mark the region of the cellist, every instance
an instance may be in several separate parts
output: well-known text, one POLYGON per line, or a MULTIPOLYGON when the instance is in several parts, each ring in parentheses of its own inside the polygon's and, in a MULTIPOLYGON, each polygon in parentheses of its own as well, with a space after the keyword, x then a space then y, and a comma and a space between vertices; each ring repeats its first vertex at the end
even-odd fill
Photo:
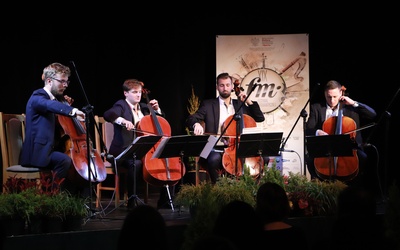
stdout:
MULTIPOLYGON (((363 103, 355 101, 348 96, 344 95, 345 88, 337 80, 329 80, 324 87, 324 94, 325 100, 322 102, 310 104, 310 113, 306 125, 306 135, 311 136, 317 136, 328 135, 328 133, 322 130, 323 125, 326 120, 333 116, 337 116, 340 105, 342 114, 354 120, 357 129, 359 129, 361 124, 361 120, 366 121, 375 119, 377 114, 373 108, 363 103)), ((357 132, 355 136, 355 141, 357 145, 357 154, 359 166, 359 172, 358 176, 362 175, 367 161, 367 155, 363 148, 363 141, 361 133, 357 132)), ((307 162, 307 167, 311 177, 311 179, 319 178, 315 170, 314 159, 308 157, 307 162)), ((357 180, 361 178, 357 178, 351 181, 357 180)))
POLYGON ((57 119, 57 115, 72 117, 76 117, 79 121, 85 121, 85 112, 73 107, 66 102, 70 97, 64 96, 64 92, 69 85, 69 78, 71 72, 69 67, 56 62, 46 66, 43 70, 42 79, 44 82, 44 87, 38 89, 33 92, 28 101, 26 107, 26 124, 25 139, 23 143, 20 160, 20 164, 24 166, 44 168, 54 171, 59 180, 64 179, 61 187, 73 193, 81 192, 68 178, 70 170, 73 166, 72 159, 64 152, 56 150, 62 146, 57 145, 62 139, 61 129, 57 119))
MULTIPOLYGON (((137 135, 135 131, 138 124, 143 117, 150 114, 149 106, 144 102, 142 102, 142 98, 144 83, 136 79, 126 79, 122 85, 122 87, 124 98, 116 101, 111 108, 105 111, 103 115, 105 120, 114 124, 114 135, 108 152, 115 157, 124 151, 135 139, 137 135)), ((127 168, 128 172, 127 177, 127 189, 128 197, 132 197, 134 194, 134 171, 136 171, 136 176, 140 176, 143 166, 141 158, 133 162, 133 158, 127 158, 124 162, 119 164, 119 166, 127 168)), ((152 98, 149 102, 156 114, 165 117, 165 113, 161 109, 157 100, 152 98)), ((164 193, 162 188, 158 204, 158 208, 167 203, 166 193, 164 193)), ((129 210, 133 209, 135 205, 133 200, 129 199, 127 206, 129 210)))
MULTIPOLYGON (((186 119, 186 125, 190 132, 192 130, 194 135, 201 135, 205 133, 210 134, 219 135, 223 130, 222 126, 228 117, 235 114, 235 112, 240 106, 240 101, 244 101, 246 98, 246 94, 243 90, 239 95, 239 100, 231 98, 231 95, 234 90, 233 78, 229 74, 224 72, 218 75, 216 79, 216 88, 218 92, 218 97, 211 99, 202 101, 198 110, 186 119), (204 123, 205 128, 201 125, 201 123, 204 123)), ((222 153, 218 150, 213 150, 206 159, 200 157, 199 164, 207 169, 212 183, 216 183, 219 176, 219 173, 222 169, 222 153)), ((257 102, 247 98, 246 102, 242 109, 239 112, 240 115, 245 114, 249 115, 257 122, 263 122, 265 118, 257 102)), ((264 162, 269 163, 269 157, 264 157, 264 162)))

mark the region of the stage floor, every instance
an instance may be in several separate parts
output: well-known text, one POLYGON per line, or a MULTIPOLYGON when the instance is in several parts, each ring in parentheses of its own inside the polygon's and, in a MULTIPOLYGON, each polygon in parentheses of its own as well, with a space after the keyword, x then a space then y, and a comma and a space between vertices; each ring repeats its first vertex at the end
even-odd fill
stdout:
MULTIPOLYGON (((99 208, 95 208, 95 204, 88 210, 92 211, 90 216, 85 220, 82 226, 82 230, 98 230, 121 229, 124 220, 129 211, 126 206, 126 202, 122 201, 118 207, 115 207, 115 202, 109 198, 111 197, 103 197, 101 205, 99 208)), ((166 222, 167 226, 180 225, 185 225, 189 222, 190 218, 190 214, 188 209, 184 207, 177 207, 173 209, 169 208, 162 208, 158 209, 158 210, 164 218, 166 222)), ((137 205, 144 204, 150 205, 157 208, 157 204, 159 193, 149 193, 147 202, 139 195, 136 201, 137 205)), ((174 206, 178 206, 175 203, 174 206)))
MULTIPOLYGON (((51 250, 61 249, 84 250, 90 249, 105 250, 111 250, 116 249, 119 233, 125 218, 129 211, 126 206, 126 204, 123 200, 118 207, 115 207, 115 202, 111 198, 111 190, 110 195, 103 193, 101 205, 99 208, 95 208, 95 200, 87 206, 91 214, 83 222, 81 228, 73 231, 36 234, 26 234, 7 236, 4 242, 2 250, 26 249, 35 250, 51 250)), ((167 250, 179 249, 184 239, 184 232, 190 220, 190 214, 188 209, 182 207, 173 209, 167 208, 158 209, 166 221, 167 228, 168 244, 165 248, 167 250)), ((159 196, 159 188, 153 189, 149 187, 149 195, 145 203, 144 195, 138 192, 138 196, 137 204, 139 205, 143 203, 156 207, 159 196)))

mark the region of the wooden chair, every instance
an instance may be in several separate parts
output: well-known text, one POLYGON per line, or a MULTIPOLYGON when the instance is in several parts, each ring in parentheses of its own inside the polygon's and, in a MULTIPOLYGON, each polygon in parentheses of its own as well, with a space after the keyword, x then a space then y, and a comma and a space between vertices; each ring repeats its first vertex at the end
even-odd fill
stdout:
MULTIPOLYGON (((100 206, 102 191, 114 191, 115 207, 119 206, 120 200, 120 181, 121 173, 125 173, 127 171, 123 168, 117 168, 118 174, 115 174, 116 172, 113 164, 104 159, 105 168, 106 167, 107 176, 114 176, 113 186, 107 186, 101 182, 97 184, 97 188, 96 209, 100 206)), ((95 115, 95 121, 100 131, 95 131, 95 141, 96 149, 99 153, 104 152, 104 145, 108 151, 111 144, 113 137, 113 124, 104 120, 104 118, 97 115, 95 115), (101 141, 102 139, 104 144, 103 146, 101 141)), ((124 195, 124 200, 127 200, 127 194, 125 190, 124 195)))
POLYGON ((3 167, 2 173, 3 185, 9 177, 13 177, 31 180, 38 180, 40 177, 40 169, 38 168, 22 167, 24 166, 19 165, 19 160, 20 154, 22 147, 23 142, 25 138, 25 114, 6 114, 0 111, 0 141, 2 161, 3 167))

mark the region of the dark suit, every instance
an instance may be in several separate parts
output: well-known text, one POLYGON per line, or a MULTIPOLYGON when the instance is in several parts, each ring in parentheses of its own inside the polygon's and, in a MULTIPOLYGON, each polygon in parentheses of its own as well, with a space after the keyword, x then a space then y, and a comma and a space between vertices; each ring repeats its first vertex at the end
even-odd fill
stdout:
POLYGON ((54 150, 57 145, 57 134, 60 132, 56 130, 57 126, 57 118, 55 114, 67 116, 70 114, 73 109, 70 105, 60 102, 52 100, 45 90, 42 88, 34 91, 27 103, 26 108, 26 134, 22 149, 20 160, 20 164, 24 166, 30 166, 53 169, 59 178, 66 178, 68 171, 72 164, 71 158, 63 152, 59 152, 54 150))
MULTIPOLYGON (((204 121, 205 128, 204 132, 211 134, 218 134, 219 119, 220 115, 219 104, 219 98, 214 98, 216 99, 211 99, 202 101, 200 106, 198 110, 197 110, 195 114, 189 116, 186 121, 186 126, 191 130, 193 130, 193 126, 195 123, 204 121)), ((253 102, 253 105, 247 106, 243 104, 243 108, 239 112, 240 116, 244 113, 249 115, 257 122, 262 122, 265 118, 257 102, 253 102)), ((233 98, 233 105, 236 111, 240 106, 239 101, 233 98)))
MULTIPOLYGON (((306 124, 306 136, 315 136, 317 129, 321 129, 325 121, 326 117, 326 111, 327 109, 325 101, 320 103, 315 103, 310 106, 310 114, 306 124)), ((353 119, 356 125, 356 128, 360 128, 360 119, 373 120, 376 116, 376 112, 370 107, 360 102, 358 107, 354 107, 349 105, 344 105, 342 108, 343 115, 353 119)), ((363 150, 363 141, 362 136, 360 132, 356 132, 356 136, 355 138, 357 145, 357 152, 359 163, 359 171, 361 172, 366 164, 367 156, 363 150)), ((316 178, 318 177, 315 171, 314 160, 315 159, 309 158, 305 160, 307 160, 307 166, 311 176, 311 178, 316 178)))
MULTIPOLYGON (((205 130, 204 128, 204 133, 217 135, 218 131, 219 122, 220 118, 219 97, 216 98, 202 101, 198 110, 193 114, 189 116, 186 120, 186 125, 192 132, 194 123, 200 123, 204 122, 205 130)), ((222 167, 222 154, 217 152, 212 151, 209 155, 206 160, 201 158, 201 165, 205 165, 210 176, 211 182, 215 183, 219 175, 218 172, 222 167)), ((261 122, 265 120, 265 118, 257 102, 253 102, 253 105, 248 105, 250 106, 243 105, 242 110, 241 108, 238 113, 242 118, 244 113, 250 116, 257 122, 261 122)), ((233 105, 236 111, 240 107, 241 103, 237 100, 233 98, 233 105)))
MULTIPOLYGON (((115 157, 116 157, 121 153, 133 142, 136 137, 136 133, 132 131, 128 131, 125 127, 113 122, 119 117, 123 117, 125 119, 131 121, 134 125, 136 122, 134 119, 133 112, 131 108, 125 99, 121 99, 114 103, 114 104, 111 108, 104 112, 104 119, 109 122, 112 122, 114 127, 114 134, 113 139, 110 146, 109 153, 115 157)), ((128 196, 131 197, 134 193, 134 188, 135 170, 138 177, 142 168, 142 163, 141 159, 137 159, 134 162, 133 157, 127 157, 123 162, 119 163, 120 168, 121 167, 127 168, 127 188, 128 196)), ((139 103, 141 112, 145 115, 150 115, 150 111, 146 103, 139 103)), ((156 114, 165 117, 165 113, 161 111, 161 114, 156 114)))

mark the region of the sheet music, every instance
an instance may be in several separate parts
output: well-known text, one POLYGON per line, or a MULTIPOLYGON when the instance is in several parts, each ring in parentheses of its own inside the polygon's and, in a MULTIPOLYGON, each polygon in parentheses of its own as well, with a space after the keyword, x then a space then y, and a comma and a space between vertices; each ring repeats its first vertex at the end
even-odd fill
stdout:
MULTIPOLYGON (((130 150, 130 147, 128 147, 116 157, 115 156, 115 160, 119 161, 121 157, 123 157, 125 154, 126 153, 130 150)), ((142 136, 139 136, 135 138, 135 140, 130 144, 135 144, 142 136)))
POLYGON ((206 159, 211 151, 212 151, 214 147, 216 142, 219 139, 216 136, 210 135, 208 139, 208 141, 206 145, 202 151, 200 155, 200 157, 204 158, 206 159))
POLYGON ((261 127, 245 127, 247 128, 243 128, 242 133, 242 134, 257 133, 262 133, 264 129, 261 127))
POLYGON ((168 141, 171 137, 162 137, 159 144, 158 145, 151 159, 159 158, 159 157, 163 151, 164 148, 168 141))

